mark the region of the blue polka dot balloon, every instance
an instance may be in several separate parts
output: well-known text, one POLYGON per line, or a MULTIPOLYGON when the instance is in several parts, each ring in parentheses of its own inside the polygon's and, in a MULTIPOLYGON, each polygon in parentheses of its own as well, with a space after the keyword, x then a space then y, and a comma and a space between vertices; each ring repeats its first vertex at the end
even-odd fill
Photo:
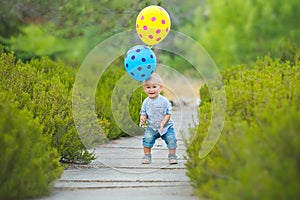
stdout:
POLYGON ((143 81, 148 79, 156 69, 156 57, 154 53, 151 49, 146 46, 142 45, 137 45, 128 50, 124 61, 124 65, 125 69, 129 76, 135 80, 142 82, 143 81))

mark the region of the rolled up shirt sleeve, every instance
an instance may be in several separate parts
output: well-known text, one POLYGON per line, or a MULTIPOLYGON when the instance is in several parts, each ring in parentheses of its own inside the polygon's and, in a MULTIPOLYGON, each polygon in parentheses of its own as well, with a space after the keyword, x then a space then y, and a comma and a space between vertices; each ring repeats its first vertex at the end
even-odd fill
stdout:
POLYGON ((167 105, 166 114, 169 115, 173 114, 172 113, 172 106, 170 102, 168 100, 167 105))
POLYGON ((144 115, 147 116, 146 109, 146 104, 145 106, 146 102, 144 101, 141 108, 140 113, 140 115, 144 115))

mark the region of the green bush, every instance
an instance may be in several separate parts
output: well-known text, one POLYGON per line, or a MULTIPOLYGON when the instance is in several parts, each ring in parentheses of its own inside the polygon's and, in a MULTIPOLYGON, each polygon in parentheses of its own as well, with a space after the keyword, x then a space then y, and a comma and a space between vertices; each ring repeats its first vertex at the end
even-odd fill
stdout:
POLYGON ((60 157, 56 150, 50 146, 50 137, 42 134, 43 128, 38 120, 33 118, 33 114, 25 109, 20 111, 16 103, 12 102, 13 96, 6 93, 0 92, 0 152, 1 150, 0 158, 1 162, 0 173, 0 199, 20 199, 39 196, 48 193, 52 187, 55 180, 60 177, 63 169, 59 162, 60 157))
POLYGON ((112 95, 116 85, 123 75, 127 76, 125 70, 115 65, 111 65, 104 73, 99 82, 96 94, 96 105, 98 118, 104 121, 108 121, 109 123, 106 127, 108 135, 106 136, 110 139, 114 139, 118 138, 122 136, 128 136, 128 133, 126 133, 119 127, 122 125, 127 125, 131 127, 122 127, 127 130, 131 130, 130 135, 135 135, 140 133, 140 131, 137 127, 139 120, 139 113, 141 105, 141 98, 145 98, 145 94, 139 86, 137 82, 133 82, 126 78, 124 85, 118 85, 118 93, 123 95, 117 95, 115 101, 119 103, 113 105, 118 112, 113 114, 112 111, 112 95), (126 115, 122 107, 129 99, 129 104, 127 108, 130 116, 126 115), (114 117, 117 117, 123 124, 119 124, 114 117), (130 125, 131 120, 136 124, 135 128, 132 123, 130 125), (138 87, 130 92, 128 91, 136 87, 138 87))
POLYGON ((85 148, 81 142, 74 125, 72 114, 72 88, 74 81, 75 74, 73 69, 67 67, 62 63, 53 62, 48 58, 44 57, 40 59, 33 59, 27 63, 16 61, 14 54, 2 54, 0 58, 0 86, 2 86, 3 90, 11 92, 14 95, 12 100, 18 102, 18 108, 23 109, 25 108, 31 111, 34 115, 43 125, 43 134, 51 136, 51 142, 53 147, 57 148, 62 157, 62 161, 71 162, 88 162, 94 157, 85 148))
POLYGON ((300 116, 300 62, 282 62, 266 57, 257 61, 256 65, 250 69, 244 66, 222 72, 226 87, 227 107, 226 117, 223 132, 217 144, 211 153, 205 159, 199 160, 198 152, 209 125, 211 108, 211 102, 207 88, 201 88, 201 98, 203 103, 199 110, 199 126, 191 132, 195 135, 195 139, 189 142, 188 155, 190 159, 187 163, 188 170, 187 174, 199 196, 211 199, 298 199, 300 187, 300 172, 299 168, 300 158, 300 128, 299 124, 300 116))

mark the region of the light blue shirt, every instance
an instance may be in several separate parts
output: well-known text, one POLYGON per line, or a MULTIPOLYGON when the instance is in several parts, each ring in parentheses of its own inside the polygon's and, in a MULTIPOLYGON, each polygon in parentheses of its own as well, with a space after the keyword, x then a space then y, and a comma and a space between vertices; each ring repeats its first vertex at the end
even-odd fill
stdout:
POLYGON ((162 131, 160 131, 160 124, 163 120, 166 114, 167 115, 171 115, 172 113, 172 108, 171 104, 168 99, 161 95, 158 95, 158 97, 154 99, 152 99, 148 97, 143 101, 142 106, 140 113, 141 115, 145 115, 147 117, 147 121, 148 127, 152 128, 155 131, 157 131, 162 135, 166 133, 169 127, 173 126, 174 122, 170 117, 170 120, 164 126, 162 131))

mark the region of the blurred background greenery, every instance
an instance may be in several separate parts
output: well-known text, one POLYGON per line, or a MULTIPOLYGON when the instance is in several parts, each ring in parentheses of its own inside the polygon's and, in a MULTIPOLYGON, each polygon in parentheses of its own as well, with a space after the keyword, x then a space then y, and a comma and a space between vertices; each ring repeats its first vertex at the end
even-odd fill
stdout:
MULTIPOLYGON (((1 18, 0 31, 0 42, 5 46, 7 51, 14 51, 20 59, 26 59, 46 55, 54 59, 62 59, 67 62, 78 66, 91 50, 102 41, 112 35, 122 31, 134 29, 136 17, 144 7, 154 4, 164 7, 169 13, 172 22, 171 29, 184 33, 200 43, 209 53, 219 68, 225 68, 238 64, 254 62, 257 57, 267 54, 276 57, 286 55, 288 50, 293 50, 294 46, 299 46, 300 28, 299 22, 300 14, 300 2, 296 0, 285 1, 275 0, 229 0, 225 1, 209 0, 190 0, 186 1, 174 0, 162 0, 158 1, 148 0, 88 0, 84 1, 78 0, 54 0, 50 1, 38 0, 1 0, 0 5, 0 14, 1 18)), ((167 60, 169 65, 182 72, 189 66, 178 58, 171 57, 167 60)))

